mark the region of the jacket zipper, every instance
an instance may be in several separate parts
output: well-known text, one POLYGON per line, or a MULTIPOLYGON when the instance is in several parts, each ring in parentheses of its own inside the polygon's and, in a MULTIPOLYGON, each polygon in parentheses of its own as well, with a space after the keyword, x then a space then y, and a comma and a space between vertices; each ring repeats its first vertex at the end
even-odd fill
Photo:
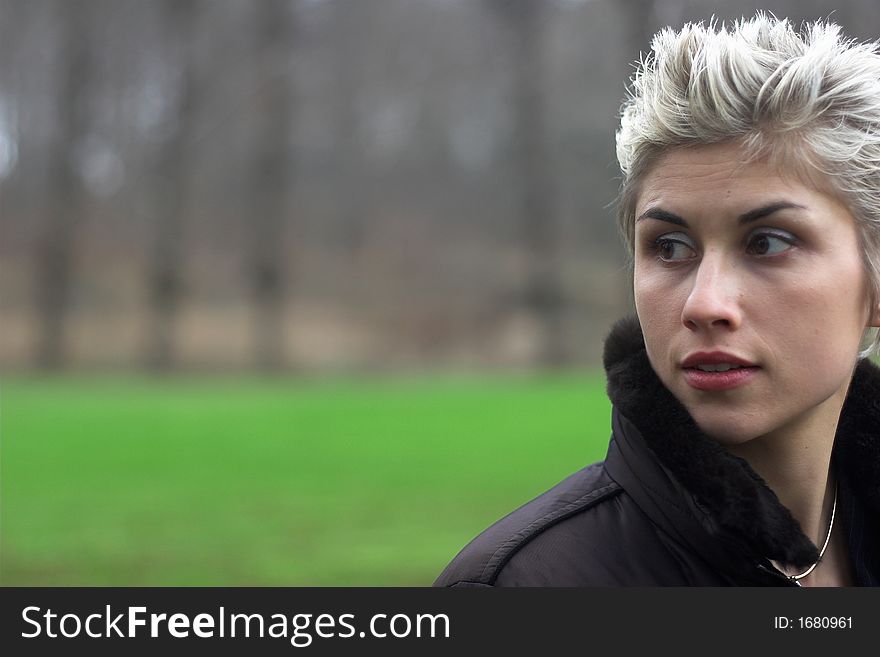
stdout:
POLYGON ((793 579, 778 570, 774 568, 769 568, 760 563, 756 565, 758 569, 768 573, 778 578, 785 580, 788 585, 791 586, 802 587, 799 581, 793 579))

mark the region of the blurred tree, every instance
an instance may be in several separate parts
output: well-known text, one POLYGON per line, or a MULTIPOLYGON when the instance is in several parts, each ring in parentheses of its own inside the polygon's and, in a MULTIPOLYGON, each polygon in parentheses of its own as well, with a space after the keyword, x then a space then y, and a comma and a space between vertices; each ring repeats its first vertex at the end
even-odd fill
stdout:
POLYGON ((335 140, 338 145, 337 185, 347 192, 339 197, 338 240, 343 252, 356 259, 365 239, 367 227, 366 218, 373 207, 364 175, 367 164, 364 155, 360 132, 360 120, 358 102, 364 72, 359 51, 363 41, 359 34, 367 18, 366 13, 370 10, 366 2, 353 3, 347 0, 335 0, 333 7, 333 31, 330 35, 335 45, 333 52, 334 95, 331 100, 335 123, 334 128, 335 140))
MULTIPOLYGON (((490 0, 453 2, 397 0, 158 0, 148 3, 112 0, 0 0, 0 323, 0 365, 59 367, 71 364, 66 345, 76 345, 76 365, 114 363, 168 368, 212 360, 273 368, 283 364, 285 301, 305 300, 292 325, 304 344, 313 339, 338 365, 369 363, 390 367, 410 354, 433 364, 483 351, 483 335, 507 331, 491 359, 540 365, 600 361, 586 345, 624 308, 619 289, 618 240, 606 205, 614 196, 613 130, 624 81, 657 28, 693 20, 731 20, 764 7, 759 0, 490 0), (247 326, 215 321, 219 315, 253 319, 247 326)), ((823 0, 778 0, 772 10, 795 21, 828 17, 858 39, 880 35, 880 14, 870 0, 844 0, 830 14, 823 0)))
POLYGON ((250 181, 251 215, 248 219, 251 226, 250 280, 255 306, 255 360, 258 367, 265 370, 278 369, 284 365, 284 317, 285 305, 283 266, 294 255, 284 250, 283 231, 288 210, 287 191, 293 179, 293 160, 290 147, 293 116, 292 89, 290 72, 292 67, 291 48, 295 35, 293 13, 287 0, 264 0, 256 5, 256 54, 255 71, 261 81, 255 98, 258 116, 256 143, 250 181))
POLYGON ((658 23, 656 0, 618 0, 620 9, 623 15, 629 35, 629 40, 627 56, 630 61, 636 61, 642 53, 650 52, 651 40, 655 31, 661 27, 658 23))
POLYGON ((191 139, 195 122, 196 77, 192 52, 197 9, 196 0, 163 0, 160 8, 166 41, 165 46, 171 53, 169 70, 164 71, 171 83, 167 92, 171 100, 171 108, 165 118, 166 125, 157 158, 158 173, 153 190, 155 221, 155 230, 150 261, 149 284, 149 296, 152 313, 151 343, 148 354, 148 365, 154 369, 167 369, 175 364, 174 342, 175 322, 181 305, 182 283, 182 266, 185 255, 183 228, 185 223, 187 184, 190 179, 191 168, 189 143, 191 139))
POLYGON ((544 71, 543 35, 548 14, 546 3, 529 0, 488 0, 511 28, 511 59, 514 72, 514 86, 512 104, 514 128, 514 162, 516 181, 514 187, 521 195, 520 202, 523 240, 528 259, 527 276, 523 293, 523 305, 540 325, 540 337, 535 356, 536 365, 555 366, 565 363, 567 359, 565 338, 563 332, 564 299, 558 269, 557 221, 551 167, 547 145, 547 114, 543 94, 542 76, 544 71))
POLYGON ((56 52, 59 82, 56 100, 57 125, 47 155, 48 177, 47 213, 44 230, 40 238, 37 256, 39 272, 37 284, 37 307, 39 335, 36 345, 36 363, 39 367, 53 369, 65 365, 66 321, 74 272, 73 253, 76 234, 86 212, 87 193, 78 169, 77 147, 87 141, 90 124, 88 107, 93 65, 93 53, 89 38, 90 6, 81 7, 74 3, 62 2, 53 4, 56 27, 60 35, 56 52))

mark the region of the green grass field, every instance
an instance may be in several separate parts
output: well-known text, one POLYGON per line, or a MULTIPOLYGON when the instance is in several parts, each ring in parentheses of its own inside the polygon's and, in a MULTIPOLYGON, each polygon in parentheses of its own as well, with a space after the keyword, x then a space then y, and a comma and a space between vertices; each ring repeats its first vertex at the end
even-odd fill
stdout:
POLYGON ((0 585, 189 586, 427 586, 457 551, 481 529, 579 468, 604 456, 609 434, 609 406, 599 374, 518 377, 367 378, 338 380, 246 379, 239 378, 5 377, 0 386, 0 585))

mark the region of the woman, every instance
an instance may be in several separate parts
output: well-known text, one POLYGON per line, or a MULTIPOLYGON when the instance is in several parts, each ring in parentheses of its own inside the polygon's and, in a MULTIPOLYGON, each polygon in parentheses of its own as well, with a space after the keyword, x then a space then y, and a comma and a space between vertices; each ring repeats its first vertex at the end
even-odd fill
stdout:
POLYGON ((880 586, 880 371, 865 358, 879 343, 874 327, 880 326, 880 59, 876 47, 842 40, 837 25, 814 22, 799 32, 788 23, 762 14, 729 27, 698 24, 659 32, 634 78, 616 138, 623 177, 618 218, 632 257, 636 318, 617 323, 606 342, 604 359, 613 411, 612 436, 606 460, 578 472, 486 530, 462 551, 435 582, 440 586, 745 586, 880 586))

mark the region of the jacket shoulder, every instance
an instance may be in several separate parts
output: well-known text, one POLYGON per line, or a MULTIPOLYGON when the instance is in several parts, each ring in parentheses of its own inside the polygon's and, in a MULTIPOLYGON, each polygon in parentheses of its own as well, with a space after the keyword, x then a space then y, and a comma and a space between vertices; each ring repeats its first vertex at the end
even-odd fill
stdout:
POLYGON ((573 517, 588 511, 603 501, 619 494, 622 488, 607 475, 603 463, 599 462, 574 473, 552 488, 501 519, 480 534, 464 547, 434 582, 434 586, 455 587, 478 586, 492 586, 507 563, 525 546, 535 538, 549 529, 573 517))

